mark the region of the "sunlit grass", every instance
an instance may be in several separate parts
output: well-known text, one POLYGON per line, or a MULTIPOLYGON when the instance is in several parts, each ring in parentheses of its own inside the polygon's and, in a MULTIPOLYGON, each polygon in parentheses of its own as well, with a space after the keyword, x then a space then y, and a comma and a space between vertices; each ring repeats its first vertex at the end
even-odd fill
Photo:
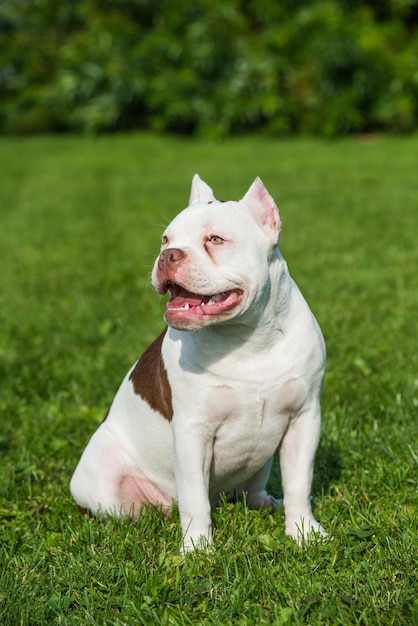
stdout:
MULTIPOLYGON (((306 140, 276 141, 253 138, 213 143, 134 135, 91 139, 56 137, 0 140, 0 259, 0 443, 1 459, 0 506, 0 622, 6 624, 368 624, 414 624, 418 619, 416 594, 418 449, 416 418, 418 402, 417 304, 418 218, 417 138, 352 139, 329 143, 306 140), (291 271, 318 318, 327 341, 328 367, 323 397, 323 436, 318 454, 313 489, 315 513, 333 538, 303 551, 283 535, 283 514, 272 515, 225 503, 215 511, 215 548, 207 554, 179 556, 180 531, 176 512, 169 520, 152 510, 137 524, 125 521, 106 524, 80 516, 69 496, 68 481, 84 446, 101 419, 127 369, 163 327, 161 298, 149 287, 149 276, 163 227, 187 202, 191 177, 197 170, 221 199, 242 197, 256 175, 260 175, 280 207, 283 224, 281 247, 291 271)), ((281 493, 277 465, 270 480, 273 492, 281 493)))

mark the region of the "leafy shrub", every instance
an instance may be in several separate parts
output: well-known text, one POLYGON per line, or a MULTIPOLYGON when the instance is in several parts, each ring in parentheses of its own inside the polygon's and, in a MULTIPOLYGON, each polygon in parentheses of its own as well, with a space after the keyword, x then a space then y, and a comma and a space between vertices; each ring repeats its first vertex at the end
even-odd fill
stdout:
POLYGON ((70 3, 57 3, 53 0, 34 0, 30 2, 3 0, 0 10, 0 85, 3 95, 0 102, 0 129, 4 132, 25 132, 72 129, 90 131, 148 127, 152 129, 217 136, 259 128, 274 134, 301 132, 327 135, 378 130, 410 131, 418 125, 418 46, 414 30, 417 20, 417 1, 391 0, 376 8, 374 3, 325 0, 272 3, 268 0, 137 0, 74 0, 70 3))

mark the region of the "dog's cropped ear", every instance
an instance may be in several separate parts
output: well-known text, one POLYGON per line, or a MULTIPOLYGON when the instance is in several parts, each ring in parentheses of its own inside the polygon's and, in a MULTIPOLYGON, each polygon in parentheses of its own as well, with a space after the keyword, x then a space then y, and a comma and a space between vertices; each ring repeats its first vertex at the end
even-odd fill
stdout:
POLYGON ((280 218, 278 209, 273 199, 268 192, 260 178, 257 177, 245 195, 242 200, 250 209, 254 217, 268 237, 274 246, 279 241, 280 229, 280 218))
POLYGON ((200 178, 198 174, 195 174, 192 181, 191 192, 189 201, 189 205, 200 202, 201 203, 206 203, 216 201, 212 189, 200 178))

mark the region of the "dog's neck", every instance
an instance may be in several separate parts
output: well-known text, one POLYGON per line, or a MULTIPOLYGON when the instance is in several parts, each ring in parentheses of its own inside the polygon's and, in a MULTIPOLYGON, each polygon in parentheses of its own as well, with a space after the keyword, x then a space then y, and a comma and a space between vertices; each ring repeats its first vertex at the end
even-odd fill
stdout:
POLYGON ((254 354, 261 354, 270 351, 273 339, 276 341, 280 334, 285 334, 289 316, 289 306, 292 298, 291 294, 294 284, 289 275, 286 263, 278 251, 270 267, 270 276, 261 293, 257 295, 260 306, 252 307, 238 318, 228 322, 210 325, 196 331, 176 331, 170 330, 172 337, 182 341, 182 366, 188 369, 192 368, 197 370, 210 369, 212 365, 220 362, 234 354, 234 360, 254 359, 254 354))

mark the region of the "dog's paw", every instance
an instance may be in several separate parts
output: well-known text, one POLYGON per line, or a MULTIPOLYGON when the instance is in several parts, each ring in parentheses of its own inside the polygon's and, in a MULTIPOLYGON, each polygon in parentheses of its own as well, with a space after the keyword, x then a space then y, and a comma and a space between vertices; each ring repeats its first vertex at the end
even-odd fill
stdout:
POLYGON ((304 546, 319 540, 320 541, 324 540, 329 536, 323 528, 314 518, 310 519, 302 518, 299 523, 294 522, 293 524, 286 523, 286 534, 295 540, 300 546, 304 546))
POLYGON ((277 499, 264 490, 257 493, 247 495, 247 503, 250 508, 254 509, 258 509, 262 508, 267 509, 271 509, 274 513, 283 507, 283 499, 277 499))
POLYGON ((209 551, 212 547, 212 539, 207 537, 201 534, 197 539, 189 536, 184 538, 179 552, 183 555, 194 552, 199 551, 209 551))

